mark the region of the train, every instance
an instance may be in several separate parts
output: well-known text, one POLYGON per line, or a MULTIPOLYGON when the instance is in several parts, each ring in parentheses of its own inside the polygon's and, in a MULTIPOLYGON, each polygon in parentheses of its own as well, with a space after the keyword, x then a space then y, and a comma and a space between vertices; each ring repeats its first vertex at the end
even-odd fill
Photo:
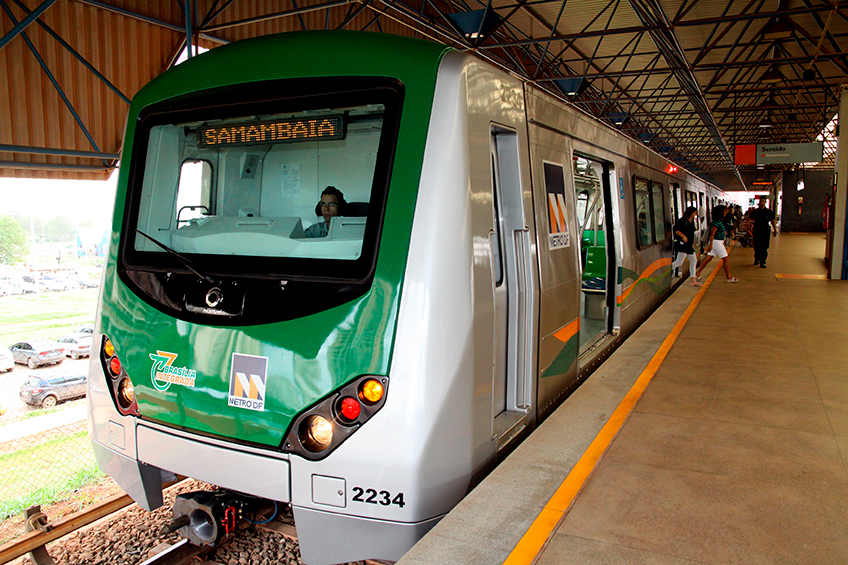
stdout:
POLYGON ((671 225, 687 205, 698 207, 700 233, 709 208, 727 196, 718 188, 542 88, 466 53, 428 41, 374 33, 319 31, 262 36, 216 48, 163 73, 135 94, 129 110, 90 363, 88 427, 98 465, 147 511, 163 505, 163 484, 177 476, 191 477, 218 487, 179 498, 171 528, 198 544, 213 544, 233 534, 239 520, 267 519, 268 508, 291 505, 304 564, 319 565, 367 559, 397 560, 474 487, 668 297, 680 280, 672 275, 671 225))

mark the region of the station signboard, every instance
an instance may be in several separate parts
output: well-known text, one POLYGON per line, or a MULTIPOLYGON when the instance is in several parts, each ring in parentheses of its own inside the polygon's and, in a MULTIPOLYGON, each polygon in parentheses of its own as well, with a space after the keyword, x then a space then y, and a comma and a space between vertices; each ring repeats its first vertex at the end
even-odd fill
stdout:
POLYGON ((823 142, 813 142, 811 143, 786 143, 739 145, 735 146, 734 161, 736 165, 754 165, 765 164, 821 162, 823 158, 823 142))

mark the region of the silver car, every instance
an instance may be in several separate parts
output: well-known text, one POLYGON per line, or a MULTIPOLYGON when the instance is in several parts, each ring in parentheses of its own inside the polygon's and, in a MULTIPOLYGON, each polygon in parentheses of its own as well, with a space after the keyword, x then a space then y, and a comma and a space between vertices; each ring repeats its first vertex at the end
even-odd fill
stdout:
POLYGON ((44 339, 33 339, 16 343, 9 348, 13 355, 15 363, 25 364, 31 369, 41 366, 51 364, 59 364, 65 359, 65 355, 62 346, 56 342, 44 339))

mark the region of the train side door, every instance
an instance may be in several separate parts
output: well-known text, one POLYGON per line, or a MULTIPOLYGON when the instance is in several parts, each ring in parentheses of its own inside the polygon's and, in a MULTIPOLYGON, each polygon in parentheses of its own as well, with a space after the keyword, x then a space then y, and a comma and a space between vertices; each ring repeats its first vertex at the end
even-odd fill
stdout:
POLYGON ((530 415, 533 403, 532 394, 529 322, 531 303, 530 280, 530 233, 526 225, 519 169, 519 157, 518 138, 515 132, 498 126, 491 126, 491 155, 493 187, 494 228, 490 234, 492 254, 494 287, 495 350, 493 386, 494 420, 494 434, 498 439, 499 449, 520 431, 525 416, 530 415))
POLYGON ((576 194, 578 231, 580 244, 581 270, 580 325, 580 354, 585 353, 611 332, 614 319, 615 297, 615 267, 617 263, 612 225, 610 177, 612 167, 607 163, 575 154, 573 158, 574 188, 576 194))

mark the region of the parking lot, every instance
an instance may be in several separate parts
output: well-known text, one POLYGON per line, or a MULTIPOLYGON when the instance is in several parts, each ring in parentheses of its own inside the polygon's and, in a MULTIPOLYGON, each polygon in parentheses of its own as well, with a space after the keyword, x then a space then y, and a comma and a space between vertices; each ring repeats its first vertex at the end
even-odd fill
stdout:
MULTIPOLYGON (((86 431, 86 416, 85 381, 81 378, 88 375, 89 356, 73 359, 69 356, 59 356, 61 363, 31 368, 18 362, 10 372, 0 372, 0 405, 3 413, 0 417, 0 538, 3 538, 3 524, 15 522, 24 509, 34 504, 45 506, 69 499, 79 490, 100 480, 102 473, 98 470, 86 431), (45 402, 48 393, 55 391, 62 386, 66 394, 57 394, 55 406, 52 398, 45 402), (21 400, 21 391, 26 382, 26 394, 32 406, 21 400), (71 375, 79 375, 70 387, 68 379, 71 375), (40 380, 45 381, 47 386, 41 386, 40 380)), ((50 349, 61 349, 63 354, 79 356, 80 350, 71 348, 78 345, 65 340, 61 343, 56 342, 94 321, 98 292, 98 288, 77 288, 59 292, 40 292, 0 297, 0 345, 4 350, 19 343, 48 341, 50 349)), ((42 358, 39 362, 56 360, 51 356, 42 358)))

